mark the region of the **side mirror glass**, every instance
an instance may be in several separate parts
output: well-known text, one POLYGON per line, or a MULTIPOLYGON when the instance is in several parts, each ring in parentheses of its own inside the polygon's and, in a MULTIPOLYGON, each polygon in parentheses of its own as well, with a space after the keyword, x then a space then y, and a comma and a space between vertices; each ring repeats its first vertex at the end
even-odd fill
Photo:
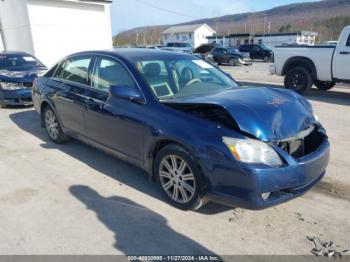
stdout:
POLYGON ((144 101, 139 91, 132 87, 126 86, 111 86, 110 89, 110 94, 114 97, 120 99, 128 100, 132 102, 139 103, 143 103, 144 101))

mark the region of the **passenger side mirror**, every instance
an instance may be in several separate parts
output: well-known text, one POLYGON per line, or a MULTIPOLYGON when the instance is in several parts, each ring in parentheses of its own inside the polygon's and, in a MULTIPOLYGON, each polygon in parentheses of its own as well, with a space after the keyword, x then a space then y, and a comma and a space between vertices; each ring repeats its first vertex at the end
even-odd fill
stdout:
POLYGON ((143 103, 144 101, 142 96, 139 91, 132 87, 126 86, 111 86, 110 89, 110 94, 114 97, 120 99, 128 100, 135 103, 143 103))

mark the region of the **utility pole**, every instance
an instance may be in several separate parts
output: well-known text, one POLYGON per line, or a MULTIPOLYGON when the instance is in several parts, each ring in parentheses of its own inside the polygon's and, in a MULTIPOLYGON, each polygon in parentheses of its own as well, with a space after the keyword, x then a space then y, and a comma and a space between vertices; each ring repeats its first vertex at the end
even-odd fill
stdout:
POLYGON ((264 36, 266 33, 266 25, 267 15, 265 12, 264 19, 264 36))

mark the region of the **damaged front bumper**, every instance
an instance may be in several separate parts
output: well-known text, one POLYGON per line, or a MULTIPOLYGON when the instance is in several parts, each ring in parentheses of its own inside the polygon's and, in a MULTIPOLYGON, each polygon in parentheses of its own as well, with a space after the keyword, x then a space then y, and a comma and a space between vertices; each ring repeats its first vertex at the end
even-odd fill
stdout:
POLYGON ((282 167, 276 168, 257 165, 251 165, 243 164, 239 166, 235 163, 221 159, 214 160, 218 164, 214 164, 213 169, 208 173, 210 184, 208 188, 208 196, 213 201, 236 207, 240 207, 255 210, 267 208, 293 199, 305 193, 320 181, 323 177, 327 166, 329 162, 330 152, 330 145, 326 136, 323 136, 322 141, 315 151, 299 158, 295 158, 289 155, 281 149, 279 152, 283 157, 286 163, 282 167))
POLYGON ((32 91, 29 87, 24 89, 14 90, 0 90, 0 100, 3 104, 8 105, 16 106, 21 105, 27 106, 29 105, 33 105, 32 96, 32 91))

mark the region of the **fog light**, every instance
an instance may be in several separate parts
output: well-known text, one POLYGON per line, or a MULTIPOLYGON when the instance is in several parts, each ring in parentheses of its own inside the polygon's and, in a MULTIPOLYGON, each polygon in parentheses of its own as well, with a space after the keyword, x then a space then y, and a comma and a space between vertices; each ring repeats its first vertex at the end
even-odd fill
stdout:
POLYGON ((262 199, 266 201, 270 196, 272 194, 269 192, 267 193, 265 193, 261 194, 262 199))

